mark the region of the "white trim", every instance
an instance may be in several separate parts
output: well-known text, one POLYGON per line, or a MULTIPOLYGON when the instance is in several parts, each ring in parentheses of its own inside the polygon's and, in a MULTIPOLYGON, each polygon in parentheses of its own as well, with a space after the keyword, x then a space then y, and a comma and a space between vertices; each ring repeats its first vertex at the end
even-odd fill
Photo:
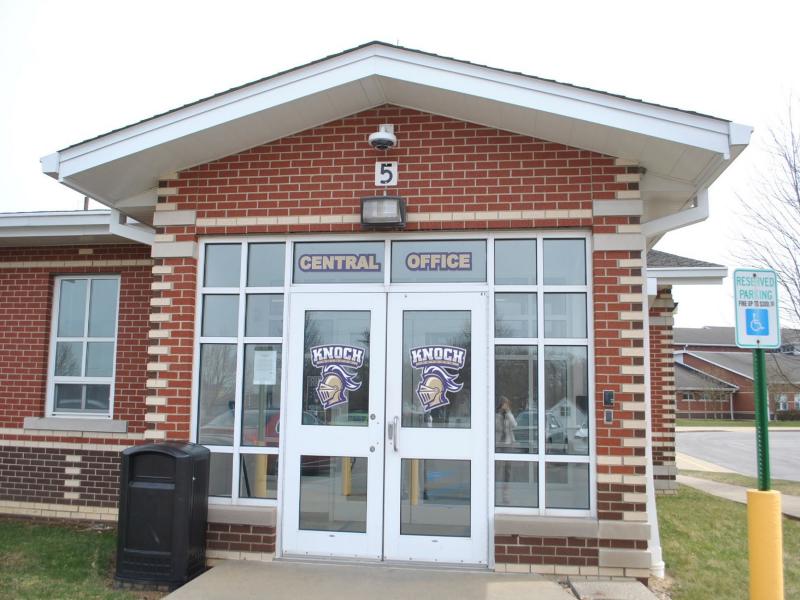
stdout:
POLYGON ((119 309, 122 290, 120 274, 75 274, 56 276, 53 281, 53 299, 51 311, 45 416, 49 418, 80 418, 113 419, 114 407, 119 326, 119 309), (65 280, 108 280, 113 278, 117 283, 117 297, 114 319, 114 337, 88 338, 88 324, 91 299, 91 283, 87 283, 84 312, 83 337, 58 336, 58 319, 60 307, 60 298, 61 282, 65 280), (87 346, 88 342, 112 342, 114 345, 111 377, 71 376, 55 376, 56 345, 58 341, 77 341, 82 343, 81 372, 84 372, 87 356, 87 346), (54 391, 56 383, 95 384, 109 384, 109 409, 107 413, 84 411, 55 411, 54 402, 54 391))

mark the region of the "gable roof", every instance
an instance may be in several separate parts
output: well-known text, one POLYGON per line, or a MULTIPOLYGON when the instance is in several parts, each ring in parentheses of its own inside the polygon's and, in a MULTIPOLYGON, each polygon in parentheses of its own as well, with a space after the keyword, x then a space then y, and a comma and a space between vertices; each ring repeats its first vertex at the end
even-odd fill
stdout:
MULTIPOLYGON (((735 347, 735 328, 723 326, 706 326, 699 328, 687 328, 675 327, 673 330, 673 338, 674 344, 679 345, 720 346, 724 346, 735 347)), ((788 328, 781 328, 781 339, 783 344, 796 344, 800 342, 800 330, 788 328)))
MULTIPOLYGON (((753 376, 753 362, 752 353, 748 352, 686 352, 691 355, 752 380, 753 376)), ((800 356, 789 355, 770 352, 765 356, 769 384, 792 383, 800 383, 800 356)))
POLYGON ((646 257, 647 261, 647 278, 656 280, 656 286, 687 285, 705 285, 714 284, 719 285, 727 275, 727 267, 717 264, 677 255, 655 250, 648 250, 646 257))
POLYGON ((678 268, 682 267, 697 268, 713 268, 713 269, 726 268, 722 265, 690 258, 655 250, 649 250, 647 254, 647 262, 648 268, 678 268))
POLYGON ((680 363, 675 363, 675 389, 681 391, 697 390, 720 391, 734 391, 739 387, 680 363))
POLYGON ((136 210, 154 202, 157 180, 163 176, 293 134, 376 106, 392 104, 475 123, 630 160, 646 169, 640 185, 646 213, 652 212, 654 218, 681 210, 716 178, 749 142, 750 128, 721 119, 545 79, 497 69, 378 42, 373 42, 249 83, 70 146, 41 159, 43 171, 79 192, 141 219, 147 210, 136 210), (657 211, 648 207, 658 202, 657 211))

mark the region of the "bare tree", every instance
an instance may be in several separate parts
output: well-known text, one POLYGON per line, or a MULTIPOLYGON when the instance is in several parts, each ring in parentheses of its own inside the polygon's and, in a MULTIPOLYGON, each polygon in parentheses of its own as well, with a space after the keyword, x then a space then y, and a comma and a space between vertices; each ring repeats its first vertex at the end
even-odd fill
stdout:
POLYGON ((787 116, 776 127, 769 130, 767 145, 769 164, 755 180, 751 196, 747 198, 740 198, 749 232, 743 239, 743 246, 737 258, 753 263, 757 266, 775 270, 783 293, 781 300, 783 317, 788 321, 800 326, 800 124, 796 119, 799 103, 790 100, 787 116))

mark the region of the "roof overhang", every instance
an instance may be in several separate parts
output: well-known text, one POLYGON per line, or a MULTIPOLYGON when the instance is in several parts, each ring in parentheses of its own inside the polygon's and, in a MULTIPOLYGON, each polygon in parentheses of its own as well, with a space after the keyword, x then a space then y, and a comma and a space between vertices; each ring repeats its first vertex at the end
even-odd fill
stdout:
POLYGON ((74 245, 131 243, 131 241, 146 244, 152 244, 154 233, 151 228, 131 221, 115 210, 90 210, 84 211, 39 212, 25 213, 8 213, 0 214, 0 247, 74 245))
POLYGON ((629 160, 644 168, 641 186, 646 221, 681 211, 693 203, 698 193, 708 187, 749 142, 751 128, 716 118, 511 72, 504 71, 376 42, 249 84, 66 148, 41 159, 43 171, 79 192, 147 223, 151 216, 159 178, 377 106, 391 104, 463 120, 629 160))
POLYGON ((684 267, 662 268, 654 268, 648 267, 646 271, 648 279, 656 279, 658 286, 689 285, 721 285, 728 272, 727 267, 684 267))

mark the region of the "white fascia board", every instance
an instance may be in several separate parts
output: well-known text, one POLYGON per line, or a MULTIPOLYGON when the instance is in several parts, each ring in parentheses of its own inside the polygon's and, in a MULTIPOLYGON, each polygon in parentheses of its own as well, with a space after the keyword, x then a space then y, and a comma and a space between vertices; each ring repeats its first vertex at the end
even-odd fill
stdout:
POLYGON ((657 279, 659 285, 720 285, 728 274, 727 267, 686 267, 682 268, 646 268, 647 277, 657 279))
MULTIPOLYGON (((528 77, 405 50, 376 45, 367 47, 286 73, 125 128, 43 158, 42 169, 49 174, 57 173, 61 181, 69 176, 190 134, 342 85, 376 76, 396 79, 516 105, 536 111, 542 111, 709 150, 725 157, 730 155, 730 122, 721 120, 528 77)), ((373 98, 373 103, 391 102, 391 98, 373 98)))
POLYGON ((0 215, 0 235, 5 236, 15 235, 11 232, 18 229, 30 229, 35 231, 28 235, 41 235, 41 228, 50 228, 55 229, 59 228, 104 226, 107 228, 110 221, 110 210, 95 210, 93 211, 69 211, 21 213, 9 213, 0 215))

